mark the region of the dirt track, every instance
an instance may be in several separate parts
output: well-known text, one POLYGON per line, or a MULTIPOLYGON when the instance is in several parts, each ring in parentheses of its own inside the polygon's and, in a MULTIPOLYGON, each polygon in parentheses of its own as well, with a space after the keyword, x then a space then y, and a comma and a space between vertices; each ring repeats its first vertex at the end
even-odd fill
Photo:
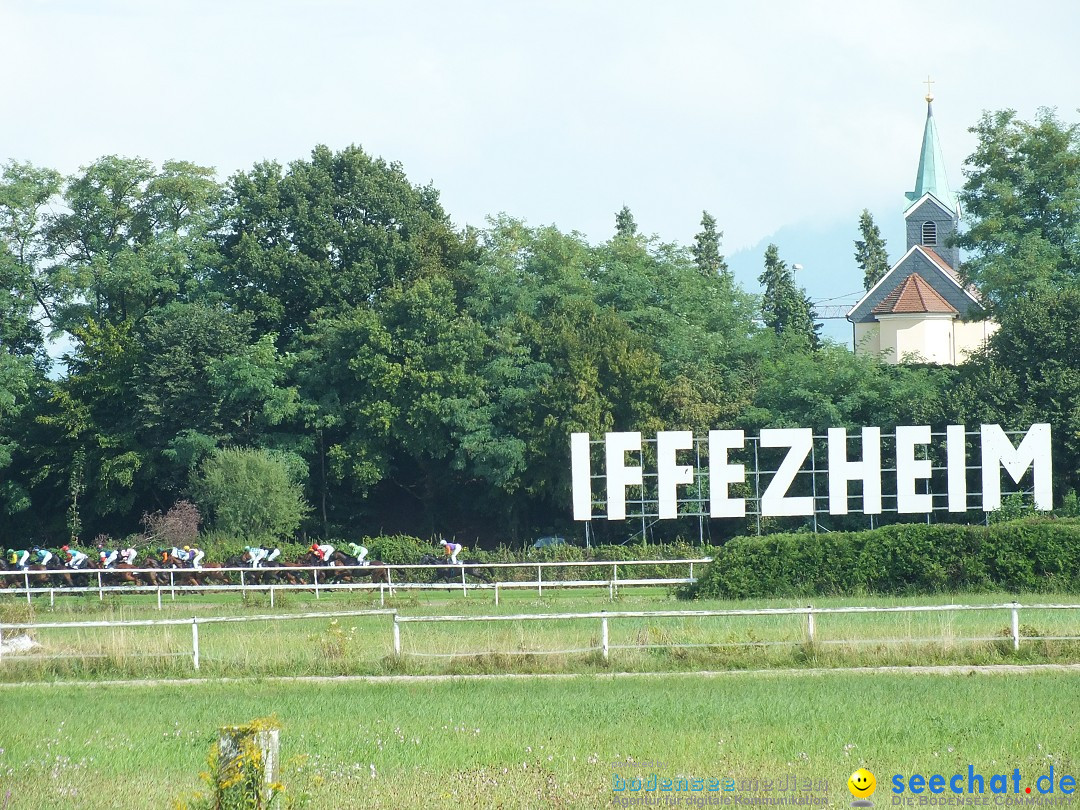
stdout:
POLYGON ((150 687, 234 683, 418 683, 428 681, 540 680, 585 678, 598 679, 711 677, 825 677, 838 674, 971 676, 976 675, 1023 675, 1050 672, 1068 672, 1080 675, 1080 664, 1043 664, 1017 665, 1004 664, 987 666, 965 665, 808 669, 787 669, 675 672, 623 672, 592 674, 557 673, 547 674, 403 675, 368 676, 285 676, 277 677, 103 680, 85 681, 41 681, 10 683, 0 683, 0 688, 76 686, 146 686, 150 687))

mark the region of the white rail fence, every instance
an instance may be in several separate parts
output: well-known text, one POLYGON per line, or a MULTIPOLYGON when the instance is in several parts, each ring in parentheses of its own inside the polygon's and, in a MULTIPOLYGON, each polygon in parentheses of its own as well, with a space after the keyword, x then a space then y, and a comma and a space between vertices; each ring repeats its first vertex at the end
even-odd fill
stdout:
POLYGON ((0 578, 20 578, 22 586, 1 588, 0 594, 24 595, 30 605, 33 595, 48 595, 53 606, 57 594, 97 593, 102 601, 106 593, 156 593, 158 609, 162 608, 162 593, 167 592, 174 601, 177 592, 190 593, 205 591, 224 592, 268 592, 272 608, 277 593, 292 591, 312 591, 317 600, 323 591, 348 590, 379 590, 381 604, 385 604, 386 593, 393 596, 396 590, 443 590, 460 587, 466 597, 472 590, 493 590, 495 606, 500 604, 500 591, 515 588, 535 588, 541 597, 545 588, 607 587, 611 602, 616 598, 620 587, 681 585, 695 583, 694 566, 710 562, 711 558, 665 560, 587 561, 507 563, 490 563, 471 565, 440 565, 322 566, 270 567, 254 569, 247 567, 202 569, 205 575, 239 573, 240 583, 189 585, 181 582, 197 572, 191 569, 127 569, 113 570, 87 569, 80 571, 0 571, 0 578), (647 578, 619 578, 619 566, 688 565, 687 577, 647 578), (472 568, 536 570, 536 579, 523 581, 468 582, 467 578, 472 568), (546 568, 611 568, 610 578, 591 580, 544 580, 543 573, 546 568), (412 570, 459 571, 460 582, 413 583, 400 579, 400 572, 412 570), (169 575, 169 585, 105 585, 105 581, 119 573, 169 575), (74 586, 32 586, 30 580, 50 576, 55 573, 85 578, 96 577, 96 585, 74 586), (284 573, 292 574, 311 572, 312 582, 296 584, 283 583, 255 584, 250 582, 251 577, 284 573), (329 583, 326 579, 347 571, 369 576, 373 571, 387 574, 385 582, 329 583))
MULTIPOLYGON (((526 654, 544 654, 600 652, 607 661, 612 650, 630 649, 791 645, 806 644, 863 644, 937 642, 942 639, 885 638, 818 639, 817 621, 819 617, 847 614, 881 614, 946 613, 968 611, 1009 611, 1013 650, 1019 650, 1021 641, 1080 641, 1080 636, 1020 635, 1020 610, 1080 610, 1080 605, 1060 604, 1022 604, 1014 602, 988 605, 932 605, 888 607, 784 608, 710 610, 615 611, 467 616, 403 616, 395 609, 380 609, 249 616, 210 617, 183 619, 102 621, 42 623, 0 623, 0 643, 5 634, 15 631, 42 631, 65 628, 80 629, 100 628, 190 626, 192 633, 192 659, 194 670, 200 667, 199 626, 208 624, 295 620, 384 615, 392 616, 392 642, 395 656, 411 655, 421 657, 457 657, 491 653, 491 651, 456 652, 452 654, 405 652, 402 644, 403 625, 411 623, 441 623, 446 624, 476 622, 599 621, 600 645, 570 650, 532 650, 526 654), (804 616, 805 635, 796 640, 701 643, 612 644, 610 640, 610 622, 628 619, 751 617, 785 616, 804 616)), ((94 657, 90 655, 45 656, 9 655, 0 657, 0 662, 31 658, 94 657)), ((965 642, 1003 641, 1006 637, 998 635, 959 639, 965 642)), ((190 655, 182 653, 149 653, 154 656, 190 655)), ((501 650, 501 654, 513 654, 508 650, 501 650)))
MULTIPOLYGON (((600 646, 570 650, 535 650, 527 654, 555 654, 573 652, 601 652, 604 659, 608 661, 612 649, 685 648, 747 646, 759 647, 780 645, 815 644, 864 644, 938 642, 941 638, 818 639, 816 617, 845 614, 879 614, 946 613, 957 611, 1010 611, 1013 650, 1019 650, 1021 640, 1019 618, 1020 610, 1080 610, 1080 605, 1044 604, 1021 605, 1015 602, 989 605, 952 605, 868 607, 743 609, 692 611, 639 611, 471 616, 394 616, 394 649, 396 655, 402 655, 401 626, 408 623, 503 622, 600 620, 600 646), (610 644, 609 623, 613 620, 632 619, 776 616, 805 616, 805 636, 799 640, 701 643, 610 644)), ((1031 641, 1080 641, 1080 636, 1051 636, 1029 635, 1022 638, 1031 641)), ((482 652, 448 653, 407 653, 415 656, 446 657, 486 654, 482 652)), ((1003 636, 982 636, 961 639, 970 643, 1005 640, 1003 636)), ((510 651, 497 651, 506 654, 510 651)))
MULTIPOLYGON (((13 631, 37 631, 59 629, 81 629, 104 628, 190 626, 192 635, 192 653, 149 653, 151 657, 191 656, 194 670, 200 670, 199 626, 208 624, 277 621, 384 615, 396 615, 396 609, 373 609, 354 611, 336 611, 292 614, 214 617, 193 617, 189 619, 137 620, 35 623, 0 623, 0 651, 4 634, 13 631)), ((68 657, 89 658, 93 655, 19 655, 6 657, 17 660, 68 657)), ((4 657, 0 656, 0 662, 5 661, 4 657)))

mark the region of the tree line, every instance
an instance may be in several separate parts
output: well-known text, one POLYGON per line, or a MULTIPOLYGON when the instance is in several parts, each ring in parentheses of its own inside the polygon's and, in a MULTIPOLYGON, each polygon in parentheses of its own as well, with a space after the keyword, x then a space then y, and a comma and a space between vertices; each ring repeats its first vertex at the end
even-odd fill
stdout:
MULTIPOLYGON (((843 426, 996 422, 1017 428, 1043 420, 1054 424, 1056 492, 1073 489, 1080 453, 1080 369, 1070 332, 1080 313, 1080 150, 1076 128, 1045 110, 1031 123, 1007 111, 986 114, 974 128, 980 143, 966 164, 964 268, 1002 327, 985 351, 960 368, 881 363, 819 338, 809 300, 773 244, 763 258, 763 296, 752 295, 735 283, 722 254, 722 232, 707 211, 691 247, 643 235, 627 207, 617 213, 612 238, 602 243, 500 214, 481 229, 453 227, 434 187, 410 183, 402 166, 351 147, 335 152, 323 146, 286 165, 264 161, 221 182, 209 166, 106 156, 70 177, 25 163, 8 161, 0 175, 0 541, 125 535, 181 499, 195 499, 207 525, 238 534, 352 536, 402 532, 497 542, 570 531, 569 433, 582 431, 843 426), (67 348, 60 363, 50 359, 48 339, 61 334, 67 348)), ((888 259, 871 217, 864 212, 855 257, 870 285, 888 259)), ((627 533, 622 525, 598 527, 617 541, 627 533)), ((717 537, 742 530, 717 524, 717 537)))

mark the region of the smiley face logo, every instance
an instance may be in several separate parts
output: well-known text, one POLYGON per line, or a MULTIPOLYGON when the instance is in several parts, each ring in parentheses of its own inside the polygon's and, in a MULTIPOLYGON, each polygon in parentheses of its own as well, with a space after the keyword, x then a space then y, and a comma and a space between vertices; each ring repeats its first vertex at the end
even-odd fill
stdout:
POLYGON ((857 799, 866 799, 873 794, 876 788, 876 780, 873 774, 868 770, 864 768, 860 768, 851 774, 847 783, 848 788, 852 795, 857 799))

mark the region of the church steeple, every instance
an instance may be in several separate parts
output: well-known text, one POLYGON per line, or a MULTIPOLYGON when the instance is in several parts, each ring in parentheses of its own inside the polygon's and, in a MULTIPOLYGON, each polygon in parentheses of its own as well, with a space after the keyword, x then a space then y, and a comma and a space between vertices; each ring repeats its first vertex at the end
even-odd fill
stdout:
POLYGON ((957 211, 957 201, 949 186, 945 170, 945 163, 939 141, 932 108, 933 96, 928 92, 925 98, 927 103, 927 114, 915 186, 914 190, 906 193, 906 198, 914 204, 926 194, 931 194, 950 210, 957 211))
POLYGON ((929 91, 930 82, 928 78, 927 112, 914 191, 905 193, 910 202, 904 213, 907 232, 907 249, 918 246, 932 250, 952 268, 959 268, 959 254, 954 238, 959 227, 960 212, 957 199, 949 186, 945 170, 945 163, 939 141, 932 107, 933 97, 929 91))

